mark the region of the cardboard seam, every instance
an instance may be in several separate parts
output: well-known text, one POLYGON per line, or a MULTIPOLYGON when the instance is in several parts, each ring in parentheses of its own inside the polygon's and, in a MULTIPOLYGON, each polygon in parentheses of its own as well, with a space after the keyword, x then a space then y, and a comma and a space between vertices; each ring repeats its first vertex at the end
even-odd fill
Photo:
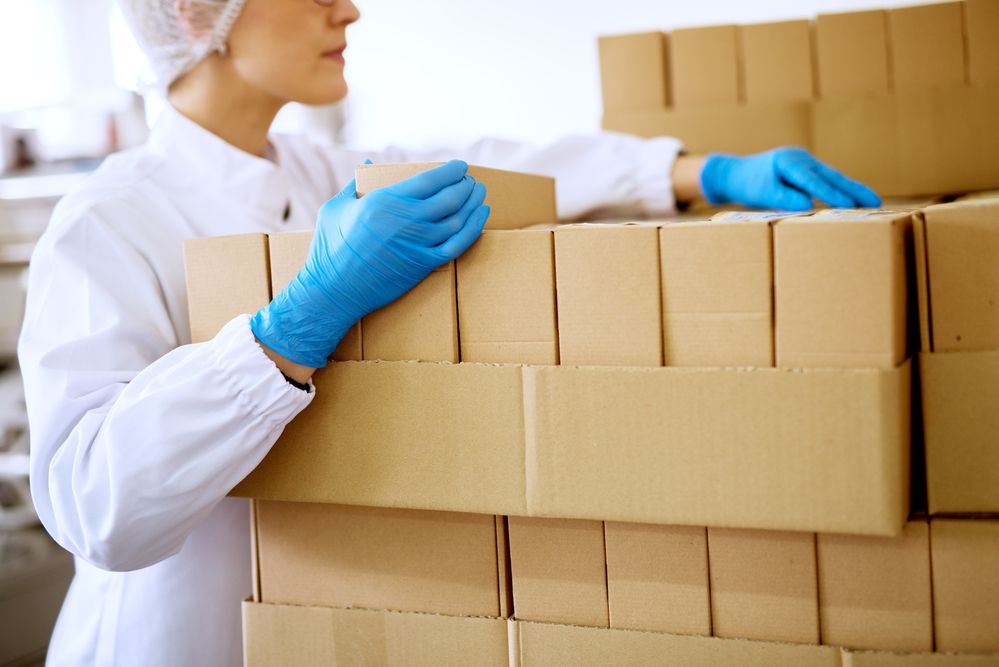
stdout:
POLYGON ((929 551, 928 557, 929 567, 930 609, 931 649, 934 653, 937 649, 936 640, 937 639, 935 589, 933 571, 934 567, 932 541, 933 541, 932 518, 927 515, 927 547, 929 551))
POLYGON ((250 499, 250 523, 252 584, 252 601, 258 603, 262 602, 260 571, 258 523, 257 515, 258 501, 254 499, 250 499))
POLYGON ((815 570, 815 588, 816 610, 816 626, 817 645, 823 645, 822 628, 822 605, 819 566, 817 537, 817 533, 811 533, 813 552, 813 558, 815 570))
POLYGON ((555 242, 554 231, 550 231, 549 236, 550 264, 551 268, 552 286, 554 333, 555 356, 554 365, 561 365, 560 346, 559 323, 558 303, 557 272, 555 253, 555 242))
POLYGON ((519 623, 512 617, 507 620, 507 632, 508 662, 510 667, 518 667, 522 664, 520 628, 519 623))
POLYGON ((537 371, 529 366, 521 366, 521 373, 522 415, 523 425, 523 466, 524 496, 522 505, 528 516, 535 516, 537 509, 534 502, 534 491, 537 481, 536 405, 537 392, 535 375, 537 371))
POLYGON ((601 527, 603 554, 604 574, 604 585, 605 601, 607 613, 607 628, 611 628, 611 606, 609 588, 608 558, 607 555, 607 540, 606 521, 601 521, 601 527))
POLYGON ((706 565, 706 569, 708 600, 708 636, 714 637, 714 618, 711 587, 711 563, 709 546, 708 541, 708 528, 703 526, 704 536, 704 556, 706 565))

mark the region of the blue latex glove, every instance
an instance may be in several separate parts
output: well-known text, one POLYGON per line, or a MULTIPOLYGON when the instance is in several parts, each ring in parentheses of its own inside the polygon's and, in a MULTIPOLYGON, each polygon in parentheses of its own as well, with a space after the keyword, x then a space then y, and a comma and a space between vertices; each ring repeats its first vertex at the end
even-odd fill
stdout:
POLYGON ((849 178, 819 161, 802 148, 782 147, 764 153, 743 157, 720 154, 709 155, 701 172, 701 189, 711 204, 737 203, 757 208, 803 211, 812 208, 812 198, 818 199, 835 208, 878 207, 881 201, 877 194, 866 186, 849 178))
POLYGON ((490 212, 483 204, 486 188, 467 175, 467 164, 456 160, 357 198, 354 180, 321 207, 306 264, 288 286, 251 319, 251 329, 259 341, 295 363, 314 368, 325 367, 327 359, 350 327, 365 315, 404 295, 436 268, 460 256, 479 236, 490 212))

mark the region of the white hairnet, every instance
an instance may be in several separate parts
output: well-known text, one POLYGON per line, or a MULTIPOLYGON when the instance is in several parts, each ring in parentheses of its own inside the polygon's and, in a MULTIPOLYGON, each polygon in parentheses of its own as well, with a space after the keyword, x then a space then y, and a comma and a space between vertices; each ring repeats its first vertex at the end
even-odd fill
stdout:
POLYGON ((149 61, 155 77, 154 87, 163 92, 179 77, 191 69, 212 51, 224 52, 227 37, 246 0, 119 0, 119 5, 139 44, 149 61))

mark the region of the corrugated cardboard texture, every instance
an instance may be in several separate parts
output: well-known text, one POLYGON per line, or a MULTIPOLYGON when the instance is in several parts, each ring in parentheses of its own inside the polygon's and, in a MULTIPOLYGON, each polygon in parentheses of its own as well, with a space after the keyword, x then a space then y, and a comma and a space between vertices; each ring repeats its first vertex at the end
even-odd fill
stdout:
POLYGON ((991 655, 956 654, 934 653, 906 654, 896 653, 857 651, 842 650, 842 667, 996 667, 999 663, 999 656, 991 655))
POLYGON ((186 240, 184 246, 191 335, 193 344, 212 339, 223 326, 239 314, 254 313, 270 301, 270 281, 268 267, 267 237, 262 233, 186 240))
POLYGON ((642 225, 578 225, 564 227, 555 231, 555 251, 560 359, 563 365, 662 366, 662 344, 658 236, 658 227, 642 225))
POLYGON ((702 527, 668 526, 628 523, 607 522, 605 526, 608 602, 611 627, 682 634, 711 635, 711 630, 706 529, 702 527))
MULTIPOLYGON (((298 231, 273 234, 268 236, 272 294, 276 295, 286 287, 305 264, 313 235, 313 231, 298 231)), ((333 361, 362 360, 361 344, 360 321, 345 333, 346 334, 332 355, 333 361)))
POLYGON ((908 319, 907 262, 911 252, 911 217, 907 214, 890 214, 874 217, 859 211, 854 218, 847 213, 840 220, 816 216, 783 220, 776 224, 774 232, 776 351, 777 365, 784 367, 869 367, 892 368, 906 358, 908 351, 908 319))
MULTIPOLYGON (((555 183, 553 178, 470 165, 467 173, 488 188, 485 203, 492 208, 486 225, 487 229, 513 229, 541 223, 553 223, 557 221, 555 183)), ((362 196, 376 189, 391 185, 442 163, 404 163, 400 164, 381 164, 359 165, 356 170, 357 195, 362 196)))
POLYGON ((999 652, 999 634, 997 627, 999 612, 999 521, 969 520, 946 520, 932 519, 931 524, 932 567, 934 606, 934 622, 936 649, 940 651, 971 652, 999 652))
POLYGON ((965 29, 967 45, 969 80, 973 86, 999 85, 999 3, 994 0, 965 0, 965 29))
POLYGON ((473 246, 457 262, 457 292, 460 351, 461 360, 468 362, 546 364, 558 364, 558 338, 556 325, 553 235, 551 231, 521 230, 517 231, 487 230, 473 246))
POLYGON ((813 66, 810 22, 805 19, 780 22, 739 26, 746 103, 751 104, 773 102, 808 101, 814 97, 813 66))
POLYGON ((737 28, 733 25, 724 25, 699 28, 688 28, 673 30, 670 39, 670 62, 672 69, 672 102, 675 107, 682 108, 706 104, 723 104, 734 105, 741 101, 737 28))
POLYGON ((818 15, 815 26, 818 85, 819 95, 824 98, 874 93, 885 94, 889 92, 890 80, 888 56, 887 15, 883 10, 818 15))
POLYGON ((961 1, 940 3, 898 8, 889 10, 890 47, 894 89, 899 91, 942 85, 961 85, 966 81, 963 8, 961 1))
POLYGON ((362 665, 374 667, 464 667, 473 655, 476 666, 509 667, 507 620, 498 619, 459 617, 379 611, 274 605, 243 602, 243 618, 244 664, 248 667, 294 666, 299 667, 328 667, 332 665, 362 665))
POLYGON ((352 507, 338 505, 257 501, 257 516, 261 597, 263 602, 312 606, 353 607, 492 617, 499 616, 498 575, 495 518, 491 515, 352 507))
POLYGON ((999 512, 999 448, 996 443, 999 432, 999 412, 996 408, 996 398, 999 394, 999 351, 992 352, 924 354, 920 356, 922 407, 926 460, 929 512, 934 513, 958 513, 999 512))
POLYGON ((747 106, 723 103, 662 111, 610 112, 604 114, 602 126, 605 130, 621 132, 651 138, 659 136, 682 137, 686 150, 692 153, 720 152, 746 154, 769 150, 775 146, 788 145, 807 147, 811 146, 810 113, 809 104, 801 102, 747 106))
POLYGON ((794 666, 799 667, 840 667, 840 650, 834 647, 814 646, 666 634, 625 630, 585 628, 533 623, 517 622, 515 628, 517 633, 519 662, 515 663, 523 667, 543 667, 570 664, 576 667, 603 667, 610 665, 709 667, 729 666, 754 667, 794 666))
POLYGON ((669 366, 773 366, 773 293, 772 238, 769 220, 740 222, 703 222, 668 224, 660 230, 660 242, 665 362, 669 366))
POLYGON ((432 272, 411 290, 396 301, 364 317, 361 327, 363 356, 365 360, 390 360, 445 361, 455 362, 459 361, 455 265, 452 261, 432 272))
POLYGON ((716 636, 818 644, 819 636, 815 536, 809 533, 799 533, 708 528, 708 543, 713 631, 716 636))
POLYGON ((535 518, 509 517, 509 539, 515 614, 519 619, 600 627, 608 627, 608 611, 603 524, 599 521, 587 521, 535 518))
POLYGON ((645 33, 602 37, 598 39, 603 106, 607 110, 664 109, 670 105, 670 87, 668 81, 667 51, 668 35, 660 32, 645 33))
POLYGON ((924 520, 907 522, 903 535, 897 538, 863 537, 842 535, 818 534, 817 544, 821 635, 824 644, 862 648, 905 651, 933 651, 930 567, 929 524, 924 520))
POLYGON ((999 255, 999 200, 983 200, 933 206, 923 211, 926 248, 933 350, 938 352, 986 350, 999 348, 999 272, 995 263, 999 255))

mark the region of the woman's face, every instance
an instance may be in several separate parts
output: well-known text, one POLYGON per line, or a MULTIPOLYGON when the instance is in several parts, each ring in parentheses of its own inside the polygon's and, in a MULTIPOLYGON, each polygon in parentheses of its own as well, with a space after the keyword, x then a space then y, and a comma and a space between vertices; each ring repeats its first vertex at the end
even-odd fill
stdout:
POLYGON ((252 86, 283 101, 292 101, 313 105, 334 103, 344 98, 348 90, 344 77, 344 49, 346 45, 346 27, 359 18, 359 12, 351 0, 247 0, 228 37, 228 57, 239 76, 252 86))

